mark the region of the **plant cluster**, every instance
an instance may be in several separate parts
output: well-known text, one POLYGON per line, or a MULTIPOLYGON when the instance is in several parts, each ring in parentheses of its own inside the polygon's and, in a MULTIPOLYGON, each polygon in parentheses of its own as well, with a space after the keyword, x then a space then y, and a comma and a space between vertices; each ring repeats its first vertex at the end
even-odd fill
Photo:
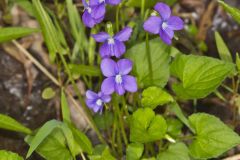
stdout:
MULTIPOLYGON (((49 54, 50 60, 60 66, 58 71, 66 73, 66 80, 61 77, 56 78, 14 40, 38 31, 39 29, 8 27, 0 29, 0 42, 10 41, 14 44, 47 76, 60 88, 62 121, 52 120, 47 122, 37 130, 32 130, 24 126, 9 116, 0 114, 0 128, 19 132, 26 135, 25 141, 30 146, 26 158, 30 157, 34 151, 47 160, 73 160, 77 159, 104 160, 126 159, 131 160, 173 160, 208 159, 224 157, 226 152, 240 144, 240 136, 232 130, 236 125, 229 126, 216 117, 206 113, 195 113, 188 115, 183 111, 181 106, 186 102, 198 103, 198 99, 202 99, 208 96, 214 96, 218 98, 225 104, 228 100, 217 90, 221 88, 233 96, 235 113, 234 117, 238 117, 239 103, 239 92, 240 60, 237 53, 235 63, 232 56, 219 33, 215 36, 219 53, 221 59, 191 54, 185 54, 181 52, 172 45, 181 39, 175 31, 183 30, 186 25, 182 19, 172 13, 170 5, 173 1, 166 3, 155 0, 149 2, 145 0, 82 0, 84 8, 81 22, 78 11, 72 0, 66 0, 63 7, 67 12, 75 47, 71 48, 64 36, 63 30, 57 17, 38 0, 17 2, 17 3, 23 7, 27 4, 32 8, 31 12, 39 23, 49 54), (89 126, 96 134, 99 141, 91 141, 86 132, 78 130, 71 118, 69 101, 85 111, 82 115, 87 121, 89 126), (140 14, 132 20, 124 14, 127 8, 140 8, 140 14), (114 8, 116 12, 115 21, 105 22, 107 11, 114 8), (80 92, 76 83, 80 78, 88 89, 84 95, 80 92), (67 88, 71 83, 77 96, 78 101, 73 97, 67 88), (232 79, 232 86, 225 80, 232 79), (158 34, 161 38, 154 36, 158 34), (99 48, 99 53, 95 54, 99 48)), ((240 22, 240 11, 219 0, 220 5, 233 16, 236 21, 240 22)), ((19 160, 23 158, 11 152, 0 150, 0 159, 10 159, 19 160)), ((45 98, 54 98, 52 92, 58 93, 48 89, 44 91, 45 98)))

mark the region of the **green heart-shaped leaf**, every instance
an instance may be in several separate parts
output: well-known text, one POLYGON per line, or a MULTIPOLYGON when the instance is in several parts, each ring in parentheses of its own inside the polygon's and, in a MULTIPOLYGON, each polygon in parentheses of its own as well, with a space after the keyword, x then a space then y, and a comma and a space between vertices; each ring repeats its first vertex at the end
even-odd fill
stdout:
POLYGON ((195 129, 196 133, 196 137, 192 144, 190 146, 190 152, 193 157, 197 159, 208 159, 217 157, 240 143, 240 138, 236 133, 217 118, 214 116, 203 113, 197 113, 199 114, 194 114, 189 117, 189 119, 191 126, 195 129))
POLYGON ((167 130, 167 125, 165 120, 162 116, 158 115, 155 115, 154 111, 152 109, 148 108, 141 108, 134 112, 131 119, 130 130, 130 140, 133 142, 145 143, 149 142, 153 142, 153 141, 162 139, 164 137, 167 130))

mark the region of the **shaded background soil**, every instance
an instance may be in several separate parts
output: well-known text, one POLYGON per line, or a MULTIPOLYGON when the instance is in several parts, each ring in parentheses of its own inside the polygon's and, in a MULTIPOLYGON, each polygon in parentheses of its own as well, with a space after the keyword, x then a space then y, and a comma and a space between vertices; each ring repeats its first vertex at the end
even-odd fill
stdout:
MULTIPOLYGON (((46 84, 49 84, 49 80, 44 76, 40 72, 39 74, 34 82, 32 90, 31 95, 28 95, 28 87, 24 69, 23 65, 4 52, 3 50, 0 50, 0 113, 8 115, 14 118, 28 127, 32 129, 36 129, 37 128, 47 121, 56 117, 56 114, 54 106, 45 101, 41 98, 42 89, 46 88, 46 84)), ((12 132, 5 131, 0 129, 0 149, 3 149, 13 151, 25 156, 28 146, 24 141, 24 135, 12 132)), ((36 160, 37 158, 35 154, 32 159, 36 160)))

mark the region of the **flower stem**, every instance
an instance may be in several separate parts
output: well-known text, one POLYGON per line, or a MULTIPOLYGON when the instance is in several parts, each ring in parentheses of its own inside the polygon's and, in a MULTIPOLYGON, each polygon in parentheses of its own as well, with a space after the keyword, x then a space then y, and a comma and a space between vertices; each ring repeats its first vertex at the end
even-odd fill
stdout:
POLYGON ((224 84, 221 84, 222 87, 228 91, 232 93, 234 93, 234 90, 224 84))
POLYGON ((145 12, 145 4, 146 0, 141 0, 141 16, 143 19, 145 12))
POLYGON ((114 128, 116 132, 114 133, 113 131, 114 135, 114 142, 116 137, 117 143, 117 148, 118 156, 122 157, 123 151, 122 147, 121 134, 120 124, 119 122, 118 115, 117 104, 118 106, 117 102, 118 104, 116 97, 115 95, 113 98, 114 114, 114 124, 115 128, 114 128))
MULTIPOLYGON (((96 43, 93 37, 92 39, 92 36, 90 36, 89 41, 89 47, 88 51, 89 63, 91 66, 94 65, 94 59, 95 55, 96 43)), ((91 35, 95 34, 97 30, 93 28, 92 30, 91 28, 91 35)))
POLYGON ((128 118, 129 115, 128 108, 128 107, 126 103, 125 97, 123 95, 122 99, 122 103, 124 111, 128 118))
POLYGON ((114 35, 113 26, 111 22, 108 22, 106 26, 107 33, 111 36, 113 36, 114 35))
POLYGON ((118 146, 118 151, 119 157, 122 157, 123 153, 123 149, 121 139, 121 134, 119 126, 117 129, 117 142, 118 144, 117 148, 118 146))
POLYGON ((86 158, 82 152, 80 154, 83 160, 86 160, 86 158))
POLYGON ((119 32, 119 18, 120 6, 117 6, 116 13, 116 31, 119 32))
POLYGON ((114 121, 113 126, 111 139, 112 147, 113 151, 115 151, 115 146, 116 140, 115 142, 116 138, 117 126, 117 115, 114 111, 114 121))
POLYGON ((106 142, 102 136, 95 123, 92 117, 90 112, 85 103, 77 86, 71 74, 70 70, 64 57, 60 52, 59 55, 66 71, 69 77, 70 81, 73 86, 73 88, 78 97, 78 98, 83 109, 87 115, 88 118, 90 122, 91 127, 93 128, 97 135, 99 139, 102 143, 106 144, 106 142))
POLYGON ((119 106, 119 101, 121 97, 120 97, 116 95, 113 98, 114 109, 114 113, 115 113, 117 117, 117 121, 115 121, 117 128, 117 141, 119 149, 119 155, 122 155, 123 154, 122 143, 122 138, 123 140, 125 145, 129 144, 128 143, 127 135, 126 134, 123 120, 122 115, 122 113, 119 106))
POLYGON ((119 106, 119 104, 117 104, 116 107, 118 115, 120 128, 122 133, 122 135, 125 145, 129 144, 128 143, 128 142, 125 130, 124 126, 124 122, 123 121, 121 112, 119 106))
MULTIPOLYGON (((62 61, 62 63, 63 63, 68 75, 71 82, 77 95, 78 95, 79 100, 86 114, 87 120, 91 126, 95 131, 98 136, 100 141, 105 144, 107 144, 106 143, 95 124, 90 114, 88 109, 85 104, 80 92, 79 91, 77 86, 73 79, 73 78, 69 69, 67 65, 67 63, 62 54, 59 54, 62 61)), ((60 87, 62 87, 62 85, 47 69, 41 64, 26 50, 20 45, 17 41, 13 40, 13 44, 26 56, 36 65, 38 69, 39 69, 55 84, 60 87)), ((70 95, 67 91, 66 89, 66 92, 70 95)), ((72 98, 73 102, 75 102, 74 99, 73 100, 72 98)))
POLYGON ((146 33, 146 51, 148 63, 149 72, 150 80, 151 84, 153 81, 153 73, 152 64, 152 60, 150 48, 149 41, 149 35, 150 34, 146 33))

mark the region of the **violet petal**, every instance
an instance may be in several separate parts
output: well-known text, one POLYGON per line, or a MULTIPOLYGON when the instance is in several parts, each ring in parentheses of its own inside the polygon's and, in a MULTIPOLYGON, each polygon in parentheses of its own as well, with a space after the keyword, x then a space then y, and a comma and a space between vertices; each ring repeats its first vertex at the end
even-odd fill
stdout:
POLYGON ((122 1, 120 0, 105 0, 107 4, 112 5, 116 5, 120 3, 122 1))
POLYGON ((103 108, 103 106, 100 106, 96 105, 92 108, 95 113, 97 113, 97 112, 102 110, 103 108))
POLYGON ((91 14, 94 19, 98 19, 104 16, 106 11, 105 5, 106 4, 102 3, 96 6, 92 7, 92 13, 91 14))
POLYGON ((146 20, 143 26, 145 28, 143 29, 149 32, 154 34, 158 34, 159 33, 162 22, 161 18, 156 16, 150 16, 152 17, 148 17, 150 18, 146 20))
POLYGON ((96 104, 96 100, 94 99, 95 100, 91 99, 87 99, 86 102, 87 106, 92 109, 96 104))
POLYGON ((132 28, 128 27, 126 27, 123 29, 114 36, 114 38, 120 41, 125 42, 123 41, 128 41, 132 33, 132 28))
POLYGON ((116 57, 119 58, 125 53, 126 49, 125 44, 123 42, 116 40, 115 39, 115 44, 113 44, 112 53, 110 54, 116 57))
POLYGON ((161 29, 159 33, 160 36, 164 43, 168 44, 169 46, 172 42, 172 38, 170 37, 169 36, 165 31, 161 29))
POLYGON ((170 18, 171 14, 171 10, 169 6, 164 3, 157 3, 154 8, 161 16, 161 18, 164 20, 168 20, 166 19, 170 18))
POLYGON ((106 41, 100 48, 100 54, 102 58, 110 57, 111 56, 110 47, 106 41))
POLYGON ((110 36, 108 33, 104 32, 100 32, 97 34, 93 34, 92 37, 98 42, 105 42, 110 36))
POLYGON ((95 6, 99 4, 99 0, 89 0, 89 5, 91 6, 95 6))
POLYGON ((83 14, 82 18, 83 22, 85 25, 86 26, 90 28, 94 27, 95 23, 96 24, 94 20, 91 16, 87 11, 87 9, 83 14))
POLYGON ((127 75, 126 75, 124 76, 123 77, 123 85, 125 89, 126 90, 130 92, 136 92, 137 90, 137 85, 135 77, 127 75))
POLYGON ((109 95, 113 93, 115 89, 115 78, 114 77, 110 77, 108 78, 107 78, 103 81, 101 86, 101 90, 104 94, 109 95))
POLYGON ((87 100, 88 99, 97 99, 98 98, 98 94, 97 94, 94 92, 90 90, 89 89, 86 93, 87 100))
POLYGON ((184 28, 184 24, 183 20, 179 17, 175 16, 171 16, 173 17, 170 17, 167 24, 170 29, 175 30, 182 30, 184 28))
POLYGON ((116 82, 115 86, 115 90, 117 94, 122 95, 125 93, 125 90, 122 84, 117 84, 116 82))
POLYGON ((109 58, 106 58, 102 60, 101 65, 101 69, 104 76, 109 77, 115 76, 118 72, 117 66, 116 62, 109 58))
POLYGON ((119 74, 123 75, 127 75, 132 69, 132 65, 133 65, 131 60, 127 59, 122 59, 117 62, 117 63, 119 70, 119 74))
POLYGON ((102 95, 101 98, 103 101, 103 102, 107 103, 111 101, 111 96, 107 95, 102 95))

